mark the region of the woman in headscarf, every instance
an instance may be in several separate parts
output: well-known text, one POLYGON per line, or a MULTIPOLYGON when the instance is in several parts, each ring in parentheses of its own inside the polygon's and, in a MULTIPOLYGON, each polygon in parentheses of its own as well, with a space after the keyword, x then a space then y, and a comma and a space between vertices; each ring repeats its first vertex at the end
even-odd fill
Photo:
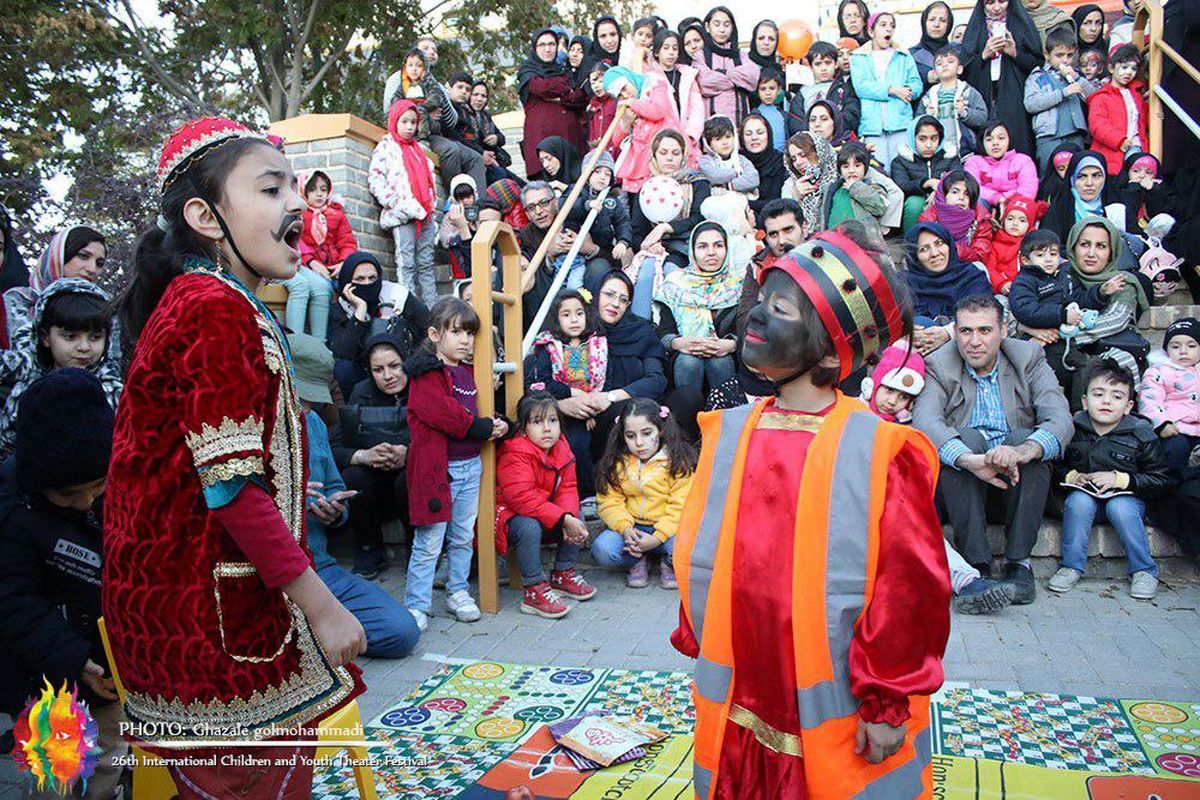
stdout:
POLYGON ((689 155, 686 137, 679 131, 665 129, 656 134, 651 144, 650 172, 652 176, 666 175, 675 179, 684 190, 684 202, 677 216, 671 221, 656 224, 647 219, 636 199, 631 197, 631 212, 635 247, 640 252, 645 251, 679 267, 687 265, 689 237, 692 231, 703 219, 700 208, 703 202, 711 193, 711 186, 697 171, 689 166, 689 155))
POLYGON ((761 70, 768 67, 780 68, 780 64, 777 54, 779 35, 778 25, 771 19, 763 19, 753 27, 748 56, 761 70))
POLYGON ((1103 9, 1098 5, 1089 3, 1076 8, 1071 15, 1076 31, 1079 52, 1089 49, 1099 50, 1107 58, 1109 51, 1108 38, 1105 34, 1105 15, 1103 9))
MULTIPOLYGON (((105 266, 107 250, 104 236, 93 228, 79 224, 57 232, 43 251, 36 268, 28 274, 28 285, 12 287, 3 293, 10 345, 14 350, 23 346, 21 340, 30 335, 30 318, 39 295, 55 281, 61 278, 81 278, 93 283, 97 282, 105 266)), ((114 345, 118 361, 120 356, 119 338, 114 329, 110 350, 111 355, 114 345)), ((7 251, 8 235, 6 231, 5 246, 7 251)))
POLYGON ((861 46, 869 40, 867 25, 870 12, 864 0, 842 0, 837 11, 837 20, 840 37, 851 37, 861 46))
POLYGON ((571 87, 582 90, 586 86, 591 67, 594 62, 591 53, 593 46, 592 40, 588 37, 583 35, 576 35, 569 42, 566 55, 567 65, 569 70, 571 87))
POLYGON ((0 206, 0 236, 2 240, 0 244, 0 264, 3 268, 0 272, 0 291, 27 285, 29 280, 29 273, 13 235, 13 227, 11 217, 6 209, 0 206))
POLYGON ((973 295, 992 295, 992 290, 986 271, 959 260, 953 237, 944 226, 936 222, 920 222, 905 234, 907 251, 905 275, 911 295, 915 323, 924 327, 944 324, 954 317, 957 301, 973 295))
POLYGON ((1066 171, 1073 156, 1082 149, 1078 144, 1071 142, 1065 142, 1054 149, 1051 154, 1050 161, 1050 168, 1044 172, 1039 184, 1037 199, 1049 202, 1055 198, 1065 182, 1066 171))
POLYGON ((802 226, 807 235, 826 229, 823 214, 823 189, 837 181, 836 153, 830 144, 810 131, 802 131, 789 138, 785 160, 789 175, 783 186, 781 196, 797 200, 803 213, 802 226))
POLYGON ((693 58, 693 64, 699 71, 701 93, 705 99, 707 116, 723 115, 739 122, 749 110, 749 95, 756 92, 760 69, 740 48, 736 24, 732 12, 725 6, 716 6, 705 16, 706 46, 702 58, 693 58))
POLYGON ((841 114, 829 101, 821 100, 814 103, 810 108, 808 114, 808 130, 816 136, 827 142, 836 151, 844 144, 857 138, 853 130, 847 127, 841 114))
POLYGON ((909 50, 917 66, 920 77, 926 86, 932 86, 938 82, 937 76, 934 70, 934 58, 937 52, 948 45, 950 32, 954 26, 954 17, 950 5, 942 0, 936 0, 925 8, 921 15, 921 34, 920 43, 909 50))
POLYGON ((990 109, 992 118, 1008 121, 1013 148, 1031 157, 1036 156, 1030 116, 1024 105, 1025 82, 1032 70, 1043 63, 1041 37, 1020 0, 978 0, 967 26, 962 47, 963 78, 982 94, 990 109))
POLYGON ((705 119, 703 98, 700 93, 697 70, 683 61, 682 35, 664 28, 657 33, 652 51, 652 60, 647 66, 647 74, 654 73, 661 74, 668 84, 671 99, 682 130, 689 139, 689 152, 698 154, 705 119))
POLYGON ((708 35, 701 21, 695 18, 690 18, 685 23, 681 23, 679 30, 681 41, 680 63, 697 68, 697 60, 702 61, 704 52, 708 45, 708 35))
POLYGON ((741 296, 744 273, 730 268, 728 253, 728 237, 722 224, 706 220, 695 227, 689 243, 689 259, 687 267, 668 274, 653 296, 659 312, 658 332, 669 357, 674 387, 696 393, 696 400, 705 397, 705 387, 711 391, 736 376, 736 310, 741 296))
POLYGON ((620 52, 623 35, 620 25, 614 17, 605 15, 597 19, 593 26, 589 68, 596 63, 603 62, 610 67, 617 66, 620 60, 620 52))
MULTIPOLYGON (((604 90, 621 101, 627 101, 633 116, 631 127, 623 145, 628 151, 615 177, 620 180, 622 190, 636 194, 650 175, 651 143, 658 132, 665 129, 680 130, 682 126, 671 93, 671 88, 661 72, 654 71, 644 75, 636 73, 625 67, 614 67, 604 74, 604 90)), ((695 160, 694 150, 689 147, 690 159, 695 160)))
POLYGON ((1067 166, 1062 186, 1056 196, 1050 199, 1050 207, 1040 226, 1053 231, 1065 242, 1069 231, 1077 221, 1091 215, 1104 216, 1104 193, 1107 181, 1106 162, 1101 154, 1093 150, 1084 150, 1074 154, 1067 166))
POLYGON ((544 138, 537 144, 536 151, 542 168, 540 174, 530 173, 528 164, 526 170, 532 179, 545 180, 561 194, 570 190, 581 174, 582 165, 579 150, 563 137, 557 135, 544 138))
POLYGON ((741 151, 754 166, 759 175, 758 197, 749 203, 756 214, 768 202, 781 196, 783 185, 788 176, 783 154, 772 146, 771 128, 765 117, 756 112, 745 116, 739 125, 741 151))
POLYGON ((496 124, 488 109, 490 90, 486 82, 482 80, 477 80, 473 83, 465 109, 460 107, 460 112, 464 112, 468 128, 485 154, 491 153, 495 163, 486 165, 486 177, 490 183, 507 178, 517 178, 508 168, 512 165, 512 158, 505 148, 506 137, 496 124))
POLYGON ((583 146, 580 119, 575 109, 582 100, 582 96, 571 84, 571 73, 567 64, 557 61, 558 39, 554 31, 547 27, 534 32, 532 39, 530 56, 520 66, 517 79, 518 94, 525 111, 522 146, 522 151, 527 175, 536 175, 540 168, 536 146, 549 136, 562 136, 578 150, 583 146))
POLYGON ((1071 18, 1061 9, 1051 4, 1050 0, 1023 0, 1023 4, 1039 33, 1044 48, 1047 33, 1062 24, 1073 25, 1071 18))

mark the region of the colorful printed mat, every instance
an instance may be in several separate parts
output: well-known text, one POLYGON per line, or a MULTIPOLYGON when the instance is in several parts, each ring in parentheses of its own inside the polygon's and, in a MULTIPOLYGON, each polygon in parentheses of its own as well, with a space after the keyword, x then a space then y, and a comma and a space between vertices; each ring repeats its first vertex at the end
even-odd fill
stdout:
MULTIPOLYGON (((650 800, 691 799, 691 730, 694 720, 687 673, 564 668, 481 662, 442 668, 404 701, 367 725, 380 797, 425 800, 429 798, 502 799, 509 788, 526 783, 539 798, 650 800), (638 717, 672 734, 665 742, 648 746, 645 758, 591 773, 579 773, 552 741, 545 724, 595 708, 638 717)), ((1191 704, 950 688, 935 697, 933 724, 936 796, 953 800, 987 798, 1020 800, 1180 800, 1200 798, 1200 703, 1191 704)), ((324 799, 357 796, 349 768, 318 773, 313 796, 324 799)))

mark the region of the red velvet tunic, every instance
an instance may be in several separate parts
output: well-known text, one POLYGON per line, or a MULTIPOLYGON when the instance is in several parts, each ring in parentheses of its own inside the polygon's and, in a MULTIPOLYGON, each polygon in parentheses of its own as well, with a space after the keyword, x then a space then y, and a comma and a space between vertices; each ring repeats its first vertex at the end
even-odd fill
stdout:
POLYGON ((119 673, 128 694, 125 710, 132 721, 167 726, 131 734, 161 741, 243 739, 270 726, 291 727, 317 721, 363 690, 357 667, 335 668, 327 661, 302 612, 277 588, 281 579, 260 550, 247 555, 217 518, 204 492, 250 480, 234 501, 252 500, 258 486, 266 490, 291 537, 279 558, 307 553, 304 535, 306 470, 304 426, 282 335, 248 291, 228 275, 193 263, 190 272, 173 280, 139 339, 117 417, 106 502, 103 609, 119 673))
MULTIPOLYGON (((803 758, 798 755, 799 720, 792 631, 793 523, 804 465, 817 425, 814 415, 767 408, 749 442, 745 474, 754 477, 753 490, 741 492, 734 555, 731 622, 735 672, 730 721, 723 741, 715 793, 718 798, 807 797, 803 758)), ((949 629, 947 568, 943 548, 928 545, 941 539, 941 531, 909 536, 915 525, 938 525, 930 505, 934 490, 918 453, 906 447, 889 468, 881 537, 880 558, 874 596, 851 643, 849 658, 852 692, 861 703, 859 714, 865 721, 899 724, 908 718, 907 697, 911 694, 930 694, 942 684, 941 658, 949 629)), ((696 658, 699 648, 681 607, 680 626, 670 638, 679 651, 696 658)))

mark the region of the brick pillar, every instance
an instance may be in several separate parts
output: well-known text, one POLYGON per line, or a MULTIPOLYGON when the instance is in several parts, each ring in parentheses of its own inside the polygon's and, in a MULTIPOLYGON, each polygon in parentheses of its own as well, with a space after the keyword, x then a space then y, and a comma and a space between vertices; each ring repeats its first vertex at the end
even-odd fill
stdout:
POLYGON ((389 279, 396 279, 393 243, 389 232, 379 226, 380 208, 368 188, 368 168, 375 145, 387 132, 382 128, 349 114, 309 114, 277 122, 270 126, 270 132, 282 137, 285 142, 285 151, 295 170, 320 169, 328 174, 333 183, 333 189, 343 200, 345 213, 359 243, 359 249, 371 253, 379 259, 389 279))

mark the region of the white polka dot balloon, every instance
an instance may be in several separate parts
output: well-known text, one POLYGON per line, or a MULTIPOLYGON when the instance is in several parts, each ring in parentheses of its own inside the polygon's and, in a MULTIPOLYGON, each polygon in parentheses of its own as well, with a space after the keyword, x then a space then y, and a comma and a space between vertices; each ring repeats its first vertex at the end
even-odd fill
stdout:
POLYGON ((639 193, 639 205, 645 217, 654 224, 672 221, 677 218, 684 205, 684 189, 674 178, 667 176, 653 176, 645 183, 639 193))

